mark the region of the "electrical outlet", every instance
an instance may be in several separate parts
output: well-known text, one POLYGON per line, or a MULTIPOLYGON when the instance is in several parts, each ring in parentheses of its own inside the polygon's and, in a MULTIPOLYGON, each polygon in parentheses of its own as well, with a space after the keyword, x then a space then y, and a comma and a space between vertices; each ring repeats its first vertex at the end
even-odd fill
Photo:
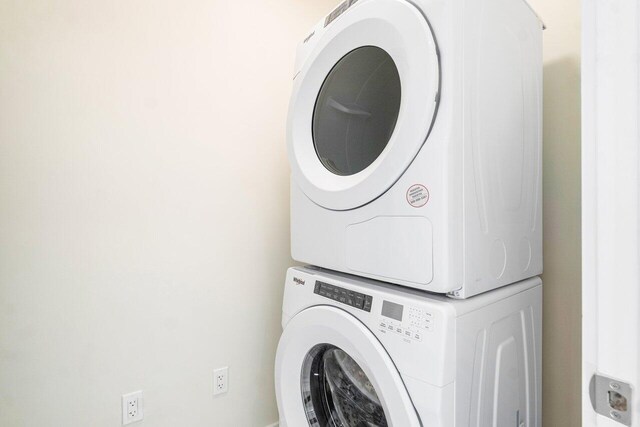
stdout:
POLYGON ((144 416, 143 410, 144 408, 144 403, 142 395, 142 391, 138 391, 123 395, 122 396, 122 425, 130 424, 142 420, 144 416))
POLYGON ((214 395, 222 394, 228 392, 228 367, 219 368, 214 370, 214 395))

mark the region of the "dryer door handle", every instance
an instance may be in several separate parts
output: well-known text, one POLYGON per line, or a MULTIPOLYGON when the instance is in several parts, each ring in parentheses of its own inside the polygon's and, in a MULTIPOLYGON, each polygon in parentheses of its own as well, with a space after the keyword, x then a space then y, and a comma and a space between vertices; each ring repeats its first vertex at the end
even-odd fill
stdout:
POLYGON ((361 108, 355 104, 348 106, 341 103, 335 100, 334 98, 330 97, 327 102, 327 105, 338 111, 349 115, 356 116, 360 117, 364 119, 368 119, 371 115, 371 113, 361 108))

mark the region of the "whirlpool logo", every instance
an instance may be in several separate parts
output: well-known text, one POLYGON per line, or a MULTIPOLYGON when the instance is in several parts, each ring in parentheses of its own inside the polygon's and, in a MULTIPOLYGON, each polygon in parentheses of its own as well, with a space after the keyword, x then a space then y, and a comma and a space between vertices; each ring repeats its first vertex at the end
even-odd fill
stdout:
POLYGON ((294 284, 302 286, 306 285, 305 284, 305 280, 295 277, 293 277, 294 284))

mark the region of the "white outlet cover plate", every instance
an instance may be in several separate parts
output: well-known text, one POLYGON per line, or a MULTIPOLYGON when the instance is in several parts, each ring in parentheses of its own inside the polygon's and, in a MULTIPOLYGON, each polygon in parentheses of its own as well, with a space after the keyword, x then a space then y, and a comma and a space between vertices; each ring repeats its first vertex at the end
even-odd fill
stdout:
POLYGON ((228 367, 219 368, 214 370, 214 375, 213 388, 214 386, 213 394, 216 395, 222 394, 227 392, 229 384, 228 367))
POLYGON ((122 425, 127 425, 144 419, 144 403, 142 391, 138 391, 122 395, 122 425))

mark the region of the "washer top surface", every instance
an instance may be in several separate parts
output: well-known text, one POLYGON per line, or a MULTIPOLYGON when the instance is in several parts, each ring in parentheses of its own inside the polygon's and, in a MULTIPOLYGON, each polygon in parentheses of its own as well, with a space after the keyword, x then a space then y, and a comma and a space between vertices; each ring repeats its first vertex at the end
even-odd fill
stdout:
MULTIPOLYGON (((510 285, 466 299, 454 299, 449 296, 417 290, 412 288, 402 287, 396 285, 312 266, 290 268, 291 272, 299 272, 304 275, 310 275, 317 281, 326 281, 340 285, 344 285, 351 289, 366 293, 374 292, 381 297, 387 297, 393 299, 409 300, 419 305, 439 306, 451 313, 451 317, 458 317, 530 289, 541 284, 541 279, 536 277, 510 285)), ((307 293, 313 293, 313 289, 309 287, 303 290, 301 286, 296 288, 285 286, 285 301, 289 294, 298 293, 302 290, 307 293)), ((304 301, 297 299, 292 314, 302 309, 309 301, 304 301)), ((340 301, 328 299, 325 304, 344 308, 345 304, 340 301)), ((356 311, 355 316, 361 313, 356 311)))

